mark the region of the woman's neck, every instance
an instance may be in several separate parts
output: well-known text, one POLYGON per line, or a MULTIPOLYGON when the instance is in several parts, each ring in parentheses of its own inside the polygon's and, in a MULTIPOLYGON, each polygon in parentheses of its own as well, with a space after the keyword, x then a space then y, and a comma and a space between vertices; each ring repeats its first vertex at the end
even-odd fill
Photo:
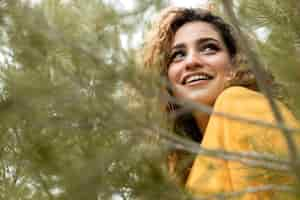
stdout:
POLYGON ((193 115, 197 124, 198 128, 200 129, 202 134, 203 134, 204 136, 205 132, 209 119, 209 114, 201 112, 196 112, 198 113, 194 113, 193 115))

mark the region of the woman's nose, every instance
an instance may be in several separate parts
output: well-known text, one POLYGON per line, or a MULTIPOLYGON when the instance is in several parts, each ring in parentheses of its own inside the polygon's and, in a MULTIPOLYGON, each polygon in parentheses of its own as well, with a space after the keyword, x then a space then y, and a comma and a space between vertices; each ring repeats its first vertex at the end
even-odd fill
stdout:
POLYGON ((186 70, 192 70, 196 68, 202 67, 203 66, 203 62, 199 55, 197 53, 193 52, 191 52, 191 54, 190 52, 186 58, 185 62, 185 66, 186 70))

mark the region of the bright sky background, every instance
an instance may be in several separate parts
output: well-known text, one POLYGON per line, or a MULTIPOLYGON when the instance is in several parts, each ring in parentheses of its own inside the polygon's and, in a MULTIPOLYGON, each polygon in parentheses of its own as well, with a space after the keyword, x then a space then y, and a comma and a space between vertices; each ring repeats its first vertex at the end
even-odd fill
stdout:
MULTIPOLYGON (((169 0, 170 5, 173 5, 187 7, 201 6, 205 6, 206 4, 209 0, 169 0)), ((121 3, 124 7, 122 8, 129 9, 130 9, 134 7, 134 0, 103 0, 106 2, 121 2, 121 3)), ((28 0, 34 3, 36 3, 41 1, 43 0, 28 0)), ((27 0, 22 0, 25 1, 27 0)))
MULTIPOLYGON (((172 5, 186 7, 191 7, 200 6, 202 7, 206 5, 209 0, 169 0, 169 4, 172 5)), ((120 2, 122 5, 122 7, 129 10, 133 8, 134 6, 134 0, 105 0, 103 1, 110 2, 120 2)))
POLYGON ((205 6, 208 2, 208 0, 170 0, 170 4, 178 6, 188 7, 201 6, 205 6))
MULTIPOLYGON (((200 7, 205 8, 207 7, 210 0, 168 0, 168 1, 170 5, 186 7, 200 7)), ((113 5, 118 9, 123 10, 130 10, 134 8, 136 0, 103 0, 104 2, 109 3, 113 5)), ((265 41, 268 38, 270 31, 263 27, 260 28, 254 31, 255 33, 261 41, 265 41)), ((132 43, 139 44, 142 42, 136 39, 138 38, 142 38, 142 34, 141 33, 137 33, 135 39, 134 37, 134 41, 130 41, 131 44, 132 43)), ((23 1, 30 1, 34 4, 42 1, 44 0, 20 0, 23 1)), ((121 38, 125 48, 125 46, 128 46, 124 43, 126 43, 130 42, 126 38, 121 38)), ((68 0, 61 0, 64 1, 70 1, 68 0)), ((1 60, 1 55, 0 57, 0 62, 1 60)), ((135 46, 137 45, 132 45, 135 46)))

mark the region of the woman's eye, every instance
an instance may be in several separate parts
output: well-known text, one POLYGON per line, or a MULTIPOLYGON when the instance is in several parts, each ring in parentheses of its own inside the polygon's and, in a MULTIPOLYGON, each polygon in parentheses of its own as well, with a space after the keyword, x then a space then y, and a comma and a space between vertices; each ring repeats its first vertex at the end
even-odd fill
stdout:
POLYGON ((203 46, 200 48, 200 49, 203 54, 212 55, 210 54, 215 54, 220 49, 217 45, 213 44, 207 44, 203 46))
POLYGON ((171 62, 175 62, 180 60, 184 58, 185 57, 185 53, 182 51, 177 51, 171 54, 171 62))

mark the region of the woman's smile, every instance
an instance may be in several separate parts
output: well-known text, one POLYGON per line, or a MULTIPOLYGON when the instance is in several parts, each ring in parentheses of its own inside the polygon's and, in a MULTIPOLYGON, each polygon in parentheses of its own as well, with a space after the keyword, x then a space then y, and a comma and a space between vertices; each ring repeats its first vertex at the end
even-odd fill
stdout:
POLYGON ((214 77, 211 75, 207 73, 203 72, 192 72, 194 73, 189 73, 183 76, 181 83, 184 85, 189 86, 197 85, 200 84, 204 84, 208 82, 208 81, 213 79, 214 77))

